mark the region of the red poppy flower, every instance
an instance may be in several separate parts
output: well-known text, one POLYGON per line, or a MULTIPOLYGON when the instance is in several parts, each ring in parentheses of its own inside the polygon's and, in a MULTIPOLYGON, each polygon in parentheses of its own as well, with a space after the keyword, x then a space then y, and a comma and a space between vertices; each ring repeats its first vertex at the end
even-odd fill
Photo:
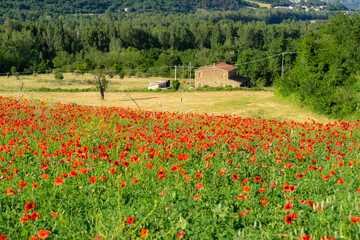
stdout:
POLYGON ((241 195, 236 198, 239 199, 245 200, 246 198, 246 196, 245 195, 241 195))
POLYGON ((351 217, 350 221, 354 222, 355 223, 359 222, 360 221, 360 217, 353 217, 355 216, 351 217))
POLYGON ((30 210, 36 207, 36 205, 32 202, 28 202, 30 203, 26 203, 25 206, 25 212, 30 210))
POLYGON ((183 230, 181 230, 176 236, 177 239, 179 239, 183 238, 185 234, 183 230))
POLYGON ((56 183, 56 187, 57 186, 61 184, 64 184, 63 179, 60 177, 58 177, 54 179, 54 182, 56 183))
POLYGON ((291 201, 290 201, 286 204, 285 204, 284 208, 285 210, 289 210, 293 209, 293 207, 291 203, 291 201))
POLYGON ((204 188, 202 183, 200 183, 194 186, 196 187, 194 188, 199 189, 203 189, 204 188))
POLYGON ((40 240, 36 237, 34 236, 29 239, 31 240, 40 240))
POLYGON ((71 169, 69 176, 77 177, 78 175, 78 173, 76 171, 72 170, 71 169))
POLYGON ((16 193, 13 189, 9 189, 8 187, 7 192, 7 196, 12 195, 12 194, 16 195, 16 193))
POLYGON ((132 181, 130 182, 134 183, 138 183, 138 180, 136 178, 132 178, 132 181))
POLYGON ((133 223, 135 220, 135 218, 134 217, 130 217, 126 219, 127 224, 129 224, 129 225, 133 223))
POLYGON ((126 187, 126 181, 122 181, 124 182, 121 182, 121 187, 124 188, 126 187))
POLYGON ((89 171, 85 168, 81 168, 80 171, 81 174, 85 174, 89 171))
POLYGON ((94 185, 97 179, 97 177, 95 176, 90 177, 89 179, 93 185, 94 185))
POLYGON ((245 193, 248 193, 250 191, 250 187, 249 186, 245 186, 242 191, 245 193))
POLYGON ((57 217, 58 216, 57 213, 54 212, 49 216, 53 217, 57 217))
POLYGON ((46 239, 51 232, 48 230, 40 230, 38 233, 38 237, 41 239, 46 239))
POLYGON ((300 235, 299 240, 311 240, 311 236, 309 235, 305 235, 307 236, 303 236, 301 237, 300 235))
POLYGON ((241 217, 245 215, 245 214, 241 212, 237 215, 241 217))
POLYGON ((24 217, 20 219, 22 222, 28 222, 29 218, 29 216, 26 212, 24 216, 24 217))
POLYGON ((147 229, 143 229, 140 233, 141 238, 143 238, 147 236, 148 236, 149 232, 148 234, 149 231, 147 229))
POLYGON ((340 178, 338 180, 338 185, 340 185, 346 182, 340 178))
POLYGON ((50 177, 46 174, 43 174, 42 177, 44 179, 46 179, 50 177))
POLYGON ((4 235, 0 235, 0 240, 7 240, 6 236, 4 235))
POLYGON ((20 181, 18 185, 20 187, 24 186, 24 188, 27 184, 28 183, 24 181, 20 181))
POLYGON ((30 214, 30 218, 31 220, 35 220, 37 218, 41 218, 40 214, 38 212, 34 212, 30 214))
POLYGON ((232 174, 232 179, 234 180, 238 180, 239 178, 239 176, 235 174, 232 174))
POLYGON ((254 178, 255 182, 260 182, 261 181, 261 177, 257 176, 259 177, 256 177, 254 178))
POLYGON ((201 199, 201 196, 195 195, 194 198, 196 200, 201 199))
POLYGON ((267 191, 266 189, 258 189, 259 193, 261 193, 267 191))

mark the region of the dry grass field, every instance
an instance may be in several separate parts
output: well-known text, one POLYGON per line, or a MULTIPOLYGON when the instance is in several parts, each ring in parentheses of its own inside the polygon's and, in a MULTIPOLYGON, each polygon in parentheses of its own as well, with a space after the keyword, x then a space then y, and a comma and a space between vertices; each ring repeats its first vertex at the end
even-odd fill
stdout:
POLYGON ((261 7, 271 8, 271 4, 268 4, 255 1, 249 0, 245 0, 252 3, 256 3, 257 4, 261 7))
POLYGON ((310 118, 320 122, 327 122, 332 121, 325 117, 317 115, 288 102, 276 96, 271 92, 232 91, 234 92, 154 92, 132 93, 106 93, 103 101, 100 100, 100 94, 95 92, 78 92, 74 93, 62 92, 28 92, 20 93, 0 92, 0 96, 14 96, 19 97, 23 96, 30 99, 36 99, 49 100, 51 103, 56 101, 86 105, 95 105, 114 106, 128 108, 140 108, 143 110, 162 111, 181 112, 181 113, 192 112, 205 113, 219 115, 235 115, 245 117, 259 117, 268 119, 285 120, 291 120, 305 122, 310 118))
MULTIPOLYGON (((81 89, 94 87, 87 84, 87 80, 93 80, 93 75, 89 73, 79 74, 77 75, 73 73, 63 73, 63 80, 56 80, 54 74, 21 75, 17 78, 14 76, 6 77, 8 76, 0 76, 0 91, 12 91, 20 89, 23 82, 24 84, 23 89, 35 88, 39 88, 44 87, 53 89, 58 88, 72 89, 77 88, 81 89)), ((145 78, 125 77, 124 79, 120 79, 116 74, 113 78, 106 77, 110 80, 109 88, 114 90, 137 89, 142 88, 146 88, 150 82, 167 79, 169 78, 145 78)))
POLYGON ((143 78, 127 77, 120 79, 117 75, 110 79, 110 84, 109 91, 105 95, 105 100, 101 101, 99 92, 18 92, 23 81, 25 89, 32 89, 41 87, 71 89, 78 88, 80 89, 94 87, 91 85, 86 85, 86 81, 93 78, 92 74, 84 74, 76 75, 73 73, 63 73, 64 79, 60 80, 55 79, 54 74, 45 74, 22 76, 17 77, 13 76, 8 77, 4 76, 0 76, 0 96, 14 96, 19 97, 24 96, 25 98, 47 100, 52 103, 56 101, 86 105, 95 105, 114 106, 128 108, 140 108, 143 110, 162 111, 181 112, 181 113, 192 112, 205 113, 219 115, 235 115, 245 117, 259 117, 268 119, 285 120, 292 120, 305 122, 309 119, 313 119, 319 122, 327 122, 332 120, 312 113, 274 95, 273 92, 238 91, 226 92, 222 91, 216 92, 136 92, 127 93, 121 92, 110 92, 114 90, 137 89, 146 88, 150 82, 166 79, 164 78, 143 78))

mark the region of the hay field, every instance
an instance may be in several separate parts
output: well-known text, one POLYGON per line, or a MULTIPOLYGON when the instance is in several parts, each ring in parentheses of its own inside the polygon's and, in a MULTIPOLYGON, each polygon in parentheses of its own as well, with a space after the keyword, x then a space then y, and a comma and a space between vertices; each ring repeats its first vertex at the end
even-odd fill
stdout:
POLYGON ((249 1, 247 2, 258 4, 260 7, 271 8, 271 4, 264 3, 250 0, 246 0, 244 1, 249 1))
MULTIPOLYGON (((24 84, 23 89, 28 89, 39 88, 44 87, 52 89, 57 88, 70 89, 74 89, 76 88, 81 89, 90 88, 94 86, 87 84, 87 80, 93 80, 93 75, 89 73, 79 74, 77 75, 73 73, 63 73, 63 80, 56 80, 54 74, 44 74, 26 75, 22 75, 17 78, 14 76, 0 76, 0 91, 15 91, 20 89, 23 82, 24 84)), ((120 79, 117 75, 112 78, 111 79, 108 75, 107 78, 110 81, 109 86, 110 89, 116 90, 135 89, 146 88, 149 84, 151 82, 168 79, 159 77, 144 78, 126 77, 124 79, 120 79)))
POLYGON ((219 115, 235 115, 247 118, 259 117, 269 119, 306 122, 312 119, 318 122, 329 122, 331 119, 312 113, 276 96, 271 92, 233 91, 235 92, 143 92, 125 93, 121 92, 115 93, 106 92, 104 101, 100 101, 100 94, 96 92, 77 92, 73 93, 63 92, 24 92, 20 93, 0 92, 0 96, 14 96, 19 97, 23 96, 30 99, 36 99, 47 100, 51 102, 75 103, 83 105, 95 105, 114 106, 128 108, 140 108, 143 110, 179 112, 181 113, 192 112, 205 113, 219 115))

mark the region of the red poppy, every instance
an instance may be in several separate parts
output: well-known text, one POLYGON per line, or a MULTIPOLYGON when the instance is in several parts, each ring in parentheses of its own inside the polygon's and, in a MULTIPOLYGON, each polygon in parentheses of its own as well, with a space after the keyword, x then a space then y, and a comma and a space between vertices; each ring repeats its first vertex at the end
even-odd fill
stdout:
POLYGON ((29 239, 31 240, 40 240, 36 237, 34 236, 29 239))
POLYGON ((346 182, 340 178, 338 180, 338 185, 340 185, 346 182))
POLYGON ((127 224, 129 224, 129 225, 133 223, 135 220, 135 218, 134 217, 130 217, 126 219, 127 224))
POLYGON ((202 183, 200 183, 194 186, 196 187, 194 188, 199 189, 203 189, 204 188, 202 183))
POLYGON ((0 235, 0 240, 7 240, 6 236, 4 235, 0 235))
POLYGON ((124 182, 121 182, 121 188, 125 188, 126 186, 126 181, 122 181, 124 182))
POLYGON ((97 179, 97 177, 95 176, 90 177, 89 179, 93 185, 94 185, 97 179))
POLYGON ((41 218, 40 214, 38 212, 34 212, 30 214, 30 218, 31 220, 35 220, 37 218, 41 218))
POLYGON ((239 199, 245 200, 246 198, 246 196, 245 195, 241 195, 236 198, 239 199))
POLYGON ((285 204, 284 208, 285 210, 289 210, 293 209, 293 207, 291 203, 291 201, 290 201, 286 204, 285 204))
POLYGON ((7 192, 7 196, 12 195, 12 194, 16 195, 16 193, 13 189, 9 189, 8 187, 7 192))
POLYGON ((38 233, 38 237, 41 239, 46 239, 51 232, 48 230, 40 230, 38 233))
POLYGON ((24 186, 24 188, 27 184, 28 183, 24 181, 20 181, 18 185, 20 187, 24 186))
POLYGON ((201 199, 201 196, 195 195, 194 198, 196 200, 201 199))
POLYGON ((54 212, 49 216, 53 217, 57 217, 58 216, 57 213, 54 212))
POLYGON ((248 193, 250 191, 250 187, 249 186, 245 186, 242 191, 245 193, 248 193))
POLYGON ((254 178, 255 182, 260 182, 261 181, 261 177, 257 176, 259 177, 256 177, 254 178))
POLYGON ((22 222, 28 222, 29 218, 29 216, 26 212, 24 216, 24 217, 20 219, 22 222))
POLYGON ((46 179, 50 177, 46 174, 43 174, 42 177, 44 179, 46 179))
POLYGON ((359 222, 360 221, 360 217, 353 217, 355 216, 351 217, 350 221, 354 222, 355 223, 359 222))
POLYGON ((85 174, 89 171, 85 168, 81 168, 80 171, 81 174, 85 174))
POLYGON ((72 170, 71 169, 69 176, 72 176, 77 177, 78 175, 78 173, 76 171, 72 170))
POLYGON ((266 189, 258 189, 259 193, 261 193, 267 191, 266 189))
POLYGON ((177 239, 179 239, 183 238, 185 234, 183 230, 181 230, 176 236, 177 239))
POLYGON ((54 179, 54 182, 56 183, 56 187, 57 186, 61 184, 64 184, 63 179, 60 177, 58 177, 54 179))
POLYGON ((306 236, 299 237, 299 240, 311 240, 311 236, 310 235, 306 235, 306 236))
POLYGON ((149 232, 147 229, 143 229, 140 233, 141 238, 143 238, 147 236, 148 236, 149 232))
POLYGON ((132 178, 132 181, 130 182, 134 183, 138 183, 138 180, 136 178, 132 178))
POLYGON ((235 174, 232 174, 232 179, 234 180, 238 180, 239 178, 239 176, 235 174))
POLYGON ((25 212, 30 210, 36 207, 36 205, 32 202, 28 202, 30 203, 26 203, 25 206, 25 212))

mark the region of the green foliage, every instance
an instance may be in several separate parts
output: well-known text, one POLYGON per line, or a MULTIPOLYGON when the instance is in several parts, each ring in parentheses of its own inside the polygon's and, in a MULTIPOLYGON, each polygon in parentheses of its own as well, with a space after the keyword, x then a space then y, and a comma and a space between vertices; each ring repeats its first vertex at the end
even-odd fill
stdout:
POLYGON ((342 118, 353 114, 357 111, 359 99, 358 94, 359 93, 357 75, 360 65, 358 59, 358 53, 360 53, 360 49, 358 45, 358 33, 360 30, 360 17, 356 16, 351 18, 346 17, 342 15, 338 15, 337 17, 331 20, 325 29, 316 33, 311 31, 300 43, 298 50, 301 52, 298 57, 295 65, 291 71, 282 79, 278 80, 278 89, 281 94, 285 96, 289 96, 296 94, 301 104, 309 106, 315 111, 336 118, 342 118))
POLYGON ((55 79, 60 80, 62 80, 64 77, 62 73, 63 72, 56 71, 54 75, 55 77, 55 79))
POLYGON ((180 87, 180 83, 181 84, 179 80, 172 80, 171 83, 172 90, 173 88, 176 92, 180 87))

